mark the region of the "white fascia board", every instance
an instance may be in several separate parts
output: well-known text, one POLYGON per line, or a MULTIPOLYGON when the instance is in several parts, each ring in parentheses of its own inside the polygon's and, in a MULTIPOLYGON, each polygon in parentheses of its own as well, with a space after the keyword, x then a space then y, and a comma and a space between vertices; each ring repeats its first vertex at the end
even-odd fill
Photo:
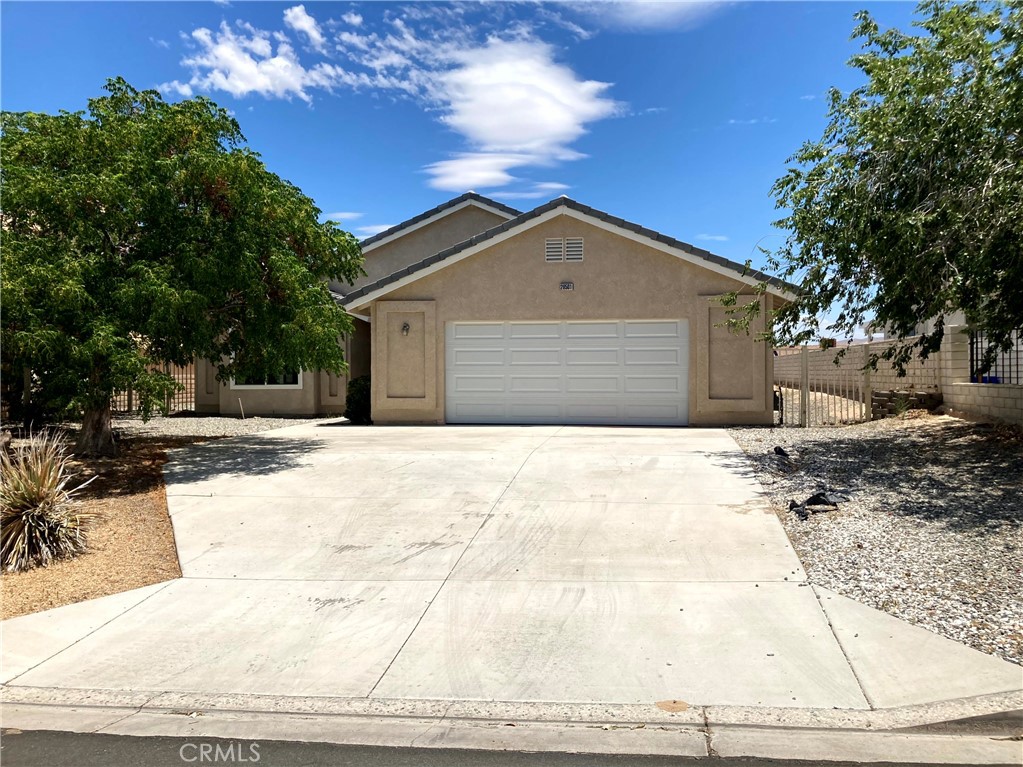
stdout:
POLYGON ((394 241, 421 228, 433 223, 447 216, 470 206, 475 206, 499 216, 505 220, 509 220, 515 216, 475 200, 470 199, 449 208, 445 209, 430 217, 402 229, 380 240, 374 242, 362 249, 364 254, 386 244, 394 241))
MULTIPOLYGON (((750 275, 743 275, 731 268, 705 259, 687 251, 616 225, 571 208, 565 208, 565 214, 618 235, 669 254, 687 262, 729 278, 754 286, 761 282, 750 275)), ((768 282, 766 291, 790 301, 796 300, 797 296, 789 291, 773 286, 768 282)))
POLYGON ((430 265, 367 294, 346 308, 350 312, 355 309, 368 305, 382 296, 436 272, 532 228, 565 213, 565 208, 558 207, 473 246, 471 246, 448 258, 430 265))

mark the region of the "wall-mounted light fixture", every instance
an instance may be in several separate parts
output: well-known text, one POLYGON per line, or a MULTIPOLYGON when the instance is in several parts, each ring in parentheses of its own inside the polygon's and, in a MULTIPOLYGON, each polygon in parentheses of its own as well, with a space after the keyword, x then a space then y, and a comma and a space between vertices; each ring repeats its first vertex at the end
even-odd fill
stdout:
POLYGON ((410 325, 408 322, 404 322, 402 326, 401 331, 403 336, 408 336, 410 331, 410 325))

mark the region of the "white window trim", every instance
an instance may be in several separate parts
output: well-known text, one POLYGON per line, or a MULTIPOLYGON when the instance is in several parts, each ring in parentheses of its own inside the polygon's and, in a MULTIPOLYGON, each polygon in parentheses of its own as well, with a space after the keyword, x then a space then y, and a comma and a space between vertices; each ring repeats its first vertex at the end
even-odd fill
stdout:
POLYGON ((233 377, 230 382, 230 388, 233 390, 252 390, 256 391, 279 390, 301 390, 303 387, 303 372, 299 370, 296 384, 264 384, 260 385, 246 384, 237 384, 233 377))

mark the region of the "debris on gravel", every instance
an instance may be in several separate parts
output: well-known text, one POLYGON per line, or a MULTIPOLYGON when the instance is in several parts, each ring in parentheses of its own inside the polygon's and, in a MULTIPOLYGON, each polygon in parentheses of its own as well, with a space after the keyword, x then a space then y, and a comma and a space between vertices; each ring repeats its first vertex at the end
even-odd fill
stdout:
POLYGON ((984 652, 1023 665, 1023 433, 1014 427, 979 423, 912 411, 903 417, 839 427, 739 427, 728 430, 745 452, 772 502, 807 573, 810 581, 984 652), (837 501, 835 487, 844 499, 836 506, 808 508, 805 503, 789 508, 790 501, 822 493, 837 501))

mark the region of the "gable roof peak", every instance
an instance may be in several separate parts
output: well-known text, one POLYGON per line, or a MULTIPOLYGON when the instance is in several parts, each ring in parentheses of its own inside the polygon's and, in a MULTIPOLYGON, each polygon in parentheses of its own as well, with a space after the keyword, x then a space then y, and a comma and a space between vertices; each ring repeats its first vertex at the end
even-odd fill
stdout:
POLYGON ((442 262, 452 263, 476 251, 498 238, 505 238, 524 228, 533 226, 556 215, 574 215, 557 209, 565 208, 595 224, 683 257, 691 262, 751 285, 763 282, 769 286, 769 291, 790 301, 799 291, 798 286, 677 239, 591 207, 562 195, 474 236, 350 293, 345 298, 346 306, 356 306, 366 303, 367 296, 375 296, 387 291, 395 283, 419 278, 412 275, 428 269, 433 270, 442 262))
POLYGON ((364 251, 384 242, 393 239, 401 234, 406 230, 413 228, 435 218, 443 215, 448 211, 459 207, 466 203, 474 203, 503 215, 510 219, 521 215, 521 211, 472 191, 467 191, 403 222, 361 241, 360 245, 364 251))

